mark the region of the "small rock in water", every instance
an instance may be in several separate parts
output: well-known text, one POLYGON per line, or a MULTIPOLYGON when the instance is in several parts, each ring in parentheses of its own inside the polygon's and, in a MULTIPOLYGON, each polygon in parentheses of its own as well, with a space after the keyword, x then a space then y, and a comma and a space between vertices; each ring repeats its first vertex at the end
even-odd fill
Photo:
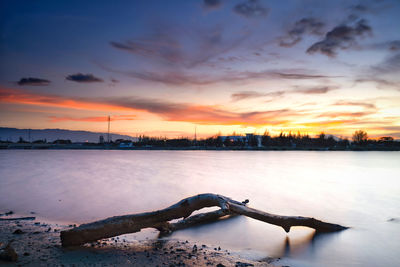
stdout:
POLYGON ((220 263, 215 266, 220 267, 224 267, 226 266, 220 263))
POLYGON ((24 233, 21 229, 17 229, 12 233, 15 234, 23 234, 24 233))
POLYGON ((13 211, 9 211, 5 213, 6 216, 14 214, 14 212, 13 211))

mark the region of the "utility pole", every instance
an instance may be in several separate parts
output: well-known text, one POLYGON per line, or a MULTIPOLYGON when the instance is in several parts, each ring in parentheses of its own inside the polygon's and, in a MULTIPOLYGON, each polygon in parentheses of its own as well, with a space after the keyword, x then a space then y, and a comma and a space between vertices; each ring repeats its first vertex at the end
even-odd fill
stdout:
POLYGON ((110 116, 108 116, 108 131, 107 138, 107 142, 110 143, 110 116))
POLYGON ((196 145, 197 141, 197 125, 195 125, 195 129, 194 142, 196 145))

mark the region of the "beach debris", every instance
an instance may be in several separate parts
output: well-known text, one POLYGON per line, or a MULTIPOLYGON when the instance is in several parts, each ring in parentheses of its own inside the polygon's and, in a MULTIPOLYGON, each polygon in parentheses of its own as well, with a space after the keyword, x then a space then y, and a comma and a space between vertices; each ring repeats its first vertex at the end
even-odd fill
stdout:
POLYGON ((14 249, 11 245, 12 241, 11 241, 5 246, 0 245, 0 260, 14 262, 18 260, 18 256, 14 249))
POLYGON ((80 225, 69 230, 61 231, 60 235, 62 246, 66 247, 71 246, 81 245, 102 239, 109 238, 129 233, 134 233, 146 228, 156 228, 162 233, 168 233, 202 223, 212 222, 227 216, 243 215, 251 218, 282 227, 288 233, 293 226, 306 226, 314 229, 319 233, 335 232, 347 229, 348 227, 321 221, 311 217, 293 216, 285 216, 272 214, 249 207, 246 205, 248 201, 240 202, 224 196, 216 194, 206 193, 186 198, 171 206, 157 211, 112 217, 102 220, 80 225), (195 211, 203 208, 216 206, 221 209, 212 212, 202 213, 190 216, 195 211), (169 221, 180 218, 184 218, 177 222, 171 223, 169 221))

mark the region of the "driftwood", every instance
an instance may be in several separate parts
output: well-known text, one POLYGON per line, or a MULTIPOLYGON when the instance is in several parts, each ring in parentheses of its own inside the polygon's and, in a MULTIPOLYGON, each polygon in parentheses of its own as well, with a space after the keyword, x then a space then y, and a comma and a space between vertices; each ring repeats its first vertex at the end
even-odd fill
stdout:
POLYGON ((81 225, 75 228, 61 232, 61 241, 63 246, 71 246, 78 245, 124 234, 137 232, 144 228, 156 228, 162 233, 168 233, 177 230, 189 227, 196 224, 217 220, 225 216, 238 215, 244 215, 261 221, 280 226, 288 233, 292 226, 305 226, 313 228, 318 232, 333 232, 346 229, 348 228, 337 224, 328 223, 313 218, 297 216, 284 216, 276 215, 257 210, 246 206, 248 200, 241 202, 236 201, 224 196, 215 194, 201 194, 186 198, 167 208, 157 211, 128 215, 111 217, 103 220, 81 225), (220 209, 215 211, 189 216, 195 211, 203 208, 218 206, 220 209), (170 223, 170 220, 184 218, 178 222, 170 223))

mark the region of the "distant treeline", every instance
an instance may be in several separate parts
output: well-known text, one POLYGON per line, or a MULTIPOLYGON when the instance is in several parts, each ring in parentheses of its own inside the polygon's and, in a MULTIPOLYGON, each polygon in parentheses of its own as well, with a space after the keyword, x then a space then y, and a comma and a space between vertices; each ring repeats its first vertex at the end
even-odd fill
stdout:
POLYGON ((69 140, 64 140, 60 139, 53 142, 48 142, 45 140, 37 140, 32 142, 28 142, 22 139, 15 143, 1 140, 2 148, 72 148, 70 149, 88 148, 129 149, 183 149, 187 148, 192 149, 239 149, 270 150, 400 150, 400 142, 388 136, 381 137, 377 139, 370 139, 365 131, 359 130, 353 133, 351 141, 346 138, 339 138, 322 133, 315 137, 311 137, 307 134, 303 134, 281 133, 276 136, 271 136, 267 131, 262 135, 251 134, 241 135, 233 134, 229 136, 224 136, 218 135, 197 140, 188 138, 178 138, 170 139, 159 137, 140 136, 136 142, 130 140, 118 139, 106 143, 101 135, 98 143, 73 143, 69 140))

